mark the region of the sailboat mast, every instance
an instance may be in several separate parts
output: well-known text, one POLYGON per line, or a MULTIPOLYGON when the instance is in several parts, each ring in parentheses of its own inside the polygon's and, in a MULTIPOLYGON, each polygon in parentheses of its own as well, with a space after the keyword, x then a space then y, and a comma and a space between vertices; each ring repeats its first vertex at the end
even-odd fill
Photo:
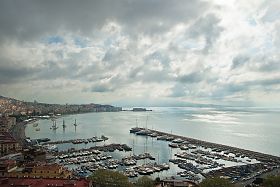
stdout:
POLYGON ((65 120, 63 118, 63 125, 62 125, 65 130, 66 125, 65 124, 65 120))
POLYGON ((146 129, 147 131, 147 126, 148 116, 147 114, 146 123, 146 129))
POLYGON ((134 138, 133 141, 133 155, 135 155, 134 148, 134 138))

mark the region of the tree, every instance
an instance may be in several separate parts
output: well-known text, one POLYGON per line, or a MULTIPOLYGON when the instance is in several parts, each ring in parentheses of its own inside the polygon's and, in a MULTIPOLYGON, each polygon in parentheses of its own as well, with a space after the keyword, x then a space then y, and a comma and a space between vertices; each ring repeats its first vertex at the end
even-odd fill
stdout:
POLYGON ((116 171, 112 171, 102 169, 95 171, 90 177, 91 181, 92 179, 93 181, 94 186, 101 187, 130 187, 133 185, 129 182, 128 177, 127 177, 121 173, 116 171))
POLYGON ((264 186, 267 187, 279 187, 280 183, 280 176, 269 176, 268 178, 264 179, 264 186))
POLYGON ((221 178, 206 178, 208 179, 204 179, 200 184, 201 187, 233 187, 232 183, 231 185, 230 183, 227 179, 221 178))
POLYGON ((153 187, 154 185, 154 181, 150 178, 146 176, 144 176, 140 178, 136 181, 135 186, 138 187, 153 187))

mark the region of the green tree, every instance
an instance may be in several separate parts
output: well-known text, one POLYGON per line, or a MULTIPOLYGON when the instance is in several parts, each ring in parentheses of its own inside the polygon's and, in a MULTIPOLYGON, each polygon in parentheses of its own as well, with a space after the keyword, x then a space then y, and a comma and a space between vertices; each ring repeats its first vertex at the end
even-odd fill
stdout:
POLYGON ((201 187, 233 187, 232 183, 231 185, 230 183, 227 179, 221 178, 206 178, 208 179, 204 179, 200 184, 201 187))
POLYGON ((138 187, 153 187, 154 185, 154 181, 150 178, 146 176, 144 176, 140 178, 136 181, 135 186, 138 187))
POLYGON ((264 186, 267 187, 279 187, 280 185, 280 176, 269 176, 268 178, 264 179, 264 186))
POLYGON ((116 171, 112 171, 102 169, 95 171, 90 177, 93 181, 94 186, 107 187, 130 187, 133 185, 129 182, 128 177, 127 177, 121 173, 116 171))

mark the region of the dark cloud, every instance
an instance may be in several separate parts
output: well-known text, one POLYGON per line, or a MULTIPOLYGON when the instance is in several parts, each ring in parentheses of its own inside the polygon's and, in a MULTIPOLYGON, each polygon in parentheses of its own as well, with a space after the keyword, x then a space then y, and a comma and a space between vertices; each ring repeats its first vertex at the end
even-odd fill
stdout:
POLYGON ((280 78, 276 77, 277 78, 270 78, 257 80, 249 81, 244 82, 243 85, 244 87, 253 86, 258 86, 263 87, 267 86, 280 85, 280 78))
MULTIPOLYGON (((226 9, 222 4, 218 7, 212 3, 201 0, 190 0, 186 1, 176 0, 117 0, 86 0, 79 2, 72 0, 49 1, 41 0, 1 0, 0 5, 0 86, 2 91, 9 86, 15 90, 23 82, 29 85, 24 88, 27 95, 39 83, 40 88, 55 91, 75 90, 77 95, 81 94, 81 90, 88 93, 92 92, 107 93, 112 98, 129 95, 133 95, 132 86, 139 85, 141 92, 139 96, 144 98, 148 95, 157 96, 166 90, 170 90, 169 99, 208 98, 220 98, 233 97, 254 91, 258 92, 276 90, 279 86, 280 59, 278 53, 280 41, 279 29, 280 23, 275 23, 278 17, 277 9, 270 3, 264 3, 264 16, 258 20, 257 16, 249 15, 254 17, 254 24, 241 20, 235 20, 229 15, 223 16, 226 9), (235 23, 243 29, 254 27, 256 32, 252 30, 252 35, 234 28, 235 23), (247 40, 257 39, 248 45, 247 40), (262 30, 264 26, 269 30, 262 30), (244 77, 251 77, 245 81, 244 77)), ((243 14, 235 19, 245 18, 249 16, 236 8, 232 15, 243 14)), ((244 3, 236 3, 242 8, 244 3)))
POLYGON ((153 63, 153 61, 157 61, 157 62, 161 63, 161 64, 164 68, 168 68, 169 67, 170 59, 168 55, 168 51, 154 51, 154 52, 148 55, 144 58, 144 62, 147 64, 153 63))
POLYGON ((183 84, 178 84, 178 83, 174 85, 171 89, 171 95, 170 93, 169 97, 182 97, 186 96, 186 92, 185 88, 183 84))
POLYGON ((32 67, 27 66, 20 60, 19 59, 17 60, 10 59, 9 57, 4 56, 2 52, 0 52, 0 84, 5 84, 21 82, 33 79, 35 74, 39 72, 40 72, 40 68, 31 66, 32 67))
POLYGON ((38 0, 24 0, 20 1, 12 0, 4 0, 0 2, 0 39, 10 38, 27 41, 50 34, 53 35, 61 31, 70 32, 83 35, 94 35, 93 30, 98 30, 107 22, 112 20, 118 22, 128 31, 132 31, 138 33, 143 33, 154 34, 158 32, 162 32, 167 30, 175 24, 181 22, 187 22, 193 18, 198 16, 209 7, 208 3, 197 0, 182 1, 178 0, 173 1, 163 0, 130 0, 132 1, 122 0, 118 1, 110 0, 95 1, 87 0, 80 2, 73 0, 50 1, 38 0))
POLYGON ((183 83, 196 83, 202 81, 205 77, 206 79, 206 74, 203 75, 202 73, 198 72, 192 72, 192 73, 185 75, 180 76, 176 79, 180 82, 183 83))
POLYGON ((252 53, 251 55, 247 54, 239 54, 233 58, 231 68, 232 70, 244 67, 248 69, 248 71, 265 72, 272 72, 279 71, 280 69, 280 58, 278 54, 272 55, 272 56, 265 54, 258 54, 252 53))
POLYGON ((109 92, 114 91, 114 88, 112 88, 107 85, 103 84, 98 84, 100 85, 95 85, 91 87, 90 91, 93 92, 109 92))
POLYGON ((231 68, 234 69, 239 68, 237 67, 241 67, 248 62, 250 59, 251 58, 245 55, 239 55, 233 58, 235 59, 232 60, 232 64, 231 68))
POLYGON ((257 90, 263 91, 265 88, 267 92, 268 91, 271 90, 271 86, 273 86, 280 85, 280 78, 265 78, 264 76, 264 78, 256 80, 246 81, 239 83, 231 83, 216 85, 219 87, 211 93, 211 97, 214 98, 218 99, 223 98, 227 96, 232 96, 239 93, 247 93, 248 91, 257 90))
POLYGON ((269 72, 280 71, 280 59, 277 61, 272 60, 266 61, 264 61, 260 67, 258 69, 261 71, 265 72, 269 72))
POLYGON ((212 14, 207 14, 207 15, 198 19, 188 30, 186 34, 187 37, 193 38, 195 39, 202 36, 203 37, 205 38, 206 42, 203 51, 207 53, 208 51, 213 45, 219 37, 223 29, 219 24, 220 20, 216 15, 212 14))

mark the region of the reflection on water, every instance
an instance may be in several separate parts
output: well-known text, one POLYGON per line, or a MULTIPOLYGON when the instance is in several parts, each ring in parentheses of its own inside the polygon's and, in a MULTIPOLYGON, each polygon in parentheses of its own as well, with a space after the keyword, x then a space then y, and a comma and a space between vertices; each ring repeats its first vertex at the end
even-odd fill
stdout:
MULTIPOLYGON (((33 138, 49 138, 54 141, 63 139, 63 140, 79 138, 90 138, 94 136, 100 137, 102 134, 110 138, 106 143, 124 143, 135 148, 134 153, 139 154, 144 152, 145 146, 147 146, 148 151, 152 153, 154 157, 158 159, 162 162, 166 162, 176 150, 172 150, 168 147, 167 142, 157 140, 150 138, 146 141, 144 137, 139 137, 129 133, 130 128, 136 126, 136 118, 140 127, 146 127, 146 120, 148 115, 147 127, 163 131, 209 141, 267 153, 280 156, 280 121, 279 117, 280 111, 274 109, 248 108, 244 109, 238 108, 219 108, 181 107, 179 108, 152 108, 153 112, 134 112, 98 113, 91 113, 65 116, 56 120, 58 129, 54 131, 51 128, 53 124, 51 120, 42 120, 38 122, 40 131, 36 131, 34 127, 30 124, 26 129, 26 136, 33 138), (76 131, 74 124, 76 118, 77 124, 76 131), (63 119, 66 126, 63 130, 63 119)), ((94 144, 83 144, 79 145, 67 144, 59 145, 59 149, 66 149, 70 147, 81 148, 92 146, 94 144)), ((133 153, 123 153, 115 152, 116 156, 128 155, 133 153)))

